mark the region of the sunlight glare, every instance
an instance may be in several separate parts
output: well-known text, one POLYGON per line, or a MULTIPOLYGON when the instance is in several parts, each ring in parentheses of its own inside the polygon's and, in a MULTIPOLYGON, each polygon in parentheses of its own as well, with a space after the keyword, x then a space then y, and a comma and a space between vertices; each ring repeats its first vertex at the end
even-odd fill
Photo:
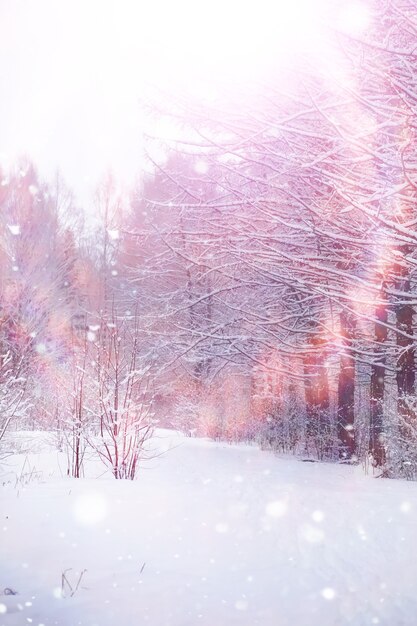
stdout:
POLYGON ((370 24, 371 18, 369 8, 364 3, 354 2, 345 5, 340 13, 339 22, 340 30, 351 36, 360 36, 366 31, 370 24))
MULTIPOLYGON (((281 0, 263 0, 259 2, 231 0, 225 2, 214 0, 210 3, 197 3, 190 0, 178 0, 174 3, 164 0, 151 3, 126 2, 119 29, 123 34, 124 47, 131 54, 138 45, 147 50, 146 75, 152 77, 159 75, 176 80, 190 73, 200 75, 212 72, 245 74, 265 61, 281 62, 293 52, 307 45, 317 25, 315 17, 318 8, 307 0, 296 0, 292 2, 281 0)), ((101 15, 106 31, 114 27, 114 13, 101 10, 101 15), (112 20, 112 26, 105 21, 112 20)))

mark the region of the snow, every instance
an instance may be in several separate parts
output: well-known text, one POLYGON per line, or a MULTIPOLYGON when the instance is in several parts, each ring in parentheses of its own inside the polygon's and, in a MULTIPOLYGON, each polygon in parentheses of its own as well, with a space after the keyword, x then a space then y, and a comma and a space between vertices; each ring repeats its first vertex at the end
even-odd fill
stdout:
POLYGON ((9 227, 8 228, 12 235, 19 235, 21 231, 20 230, 20 225, 18 224, 11 224, 7 226, 9 227))
POLYGON ((119 238, 119 230, 115 229, 107 229, 108 234, 110 239, 113 240, 118 240, 119 238))
POLYGON ((236 446, 183 437, 171 431, 159 431, 153 446, 163 454, 146 462, 137 481, 117 481, 110 477, 94 459, 89 460, 86 479, 76 480, 65 477, 65 457, 41 434, 33 439, 30 451, 22 435, 19 452, 3 462, 1 497, 0 587, 19 592, 0 596, 0 626, 34 625, 157 626, 229 626, 274 626, 387 625, 414 624, 417 611, 417 561, 414 556, 417 537, 417 484, 375 479, 357 467, 301 462, 291 458, 280 458, 250 446, 236 446))

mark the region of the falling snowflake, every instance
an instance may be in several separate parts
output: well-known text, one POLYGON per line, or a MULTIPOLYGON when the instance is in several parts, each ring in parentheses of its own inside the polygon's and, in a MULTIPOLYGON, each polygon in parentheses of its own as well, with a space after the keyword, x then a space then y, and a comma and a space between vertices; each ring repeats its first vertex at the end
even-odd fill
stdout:
POLYGON ((208 169, 208 165, 205 161, 201 160, 198 160, 195 164, 194 168, 196 173, 203 174, 207 173, 208 169))
POLYGON ((324 514, 321 510, 317 510, 312 513, 312 520, 318 523, 322 522, 324 518, 324 514))
POLYGON ((271 517, 275 517, 277 518, 281 517, 286 514, 287 510, 287 503, 281 499, 276 501, 272 501, 267 504, 265 510, 267 515, 271 517))
POLYGON ((228 524, 224 523, 217 523, 215 527, 216 532, 220 533, 221 534, 227 533, 229 529, 228 524))
POLYGON ((330 587, 325 587, 321 592, 322 597, 327 600, 332 600, 335 598, 336 594, 335 590, 334 589, 330 587))

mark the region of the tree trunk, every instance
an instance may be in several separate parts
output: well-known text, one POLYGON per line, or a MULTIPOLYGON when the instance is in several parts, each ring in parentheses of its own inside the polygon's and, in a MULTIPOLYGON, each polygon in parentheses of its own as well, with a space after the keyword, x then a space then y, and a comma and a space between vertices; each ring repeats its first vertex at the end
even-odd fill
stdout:
POLYGON ((340 361, 340 370, 338 384, 338 399, 337 428, 339 443, 339 455, 340 459, 351 459, 355 453, 354 412, 355 372, 355 361, 352 346, 352 342, 355 336, 356 324, 356 320, 353 313, 343 311, 340 315, 340 331, 342 342, 342 351, 340 361))
MULTIPOLYGON (((398 394, 398 413, 400 417, 407 422, 413 417, 410 405, 408 398, 414 393, 415 383, 415 346, 412 338, 413 332, 413 315, 414 311, 412 304, 404 303, 396 306, 396 328, 410 336, 406 337, 398 333, 396 342, 399 349, 396 378, 398 394)), ((397 285, 406 293, 410 293, 411 290, 409 278, 397 285)))
POLYGON ((385 344, 387 339, 388 331, 386 325, 388 317, 384 290, 381 293, 381 302, 378 306, 375 313, 376 322, 375 323, 375 358, 371 368, 370 399, 370 428, 369 451, 373 458, 373 462, 375 466, 380 467, 384 465, 385 461, 384 431, 383 416, 383 406, 385 386, 385 344))
POLYGON ((326 354, 325 353, 324 341, 319 337, 314 337, 309 341, 310 349, 314 349, 314 351, 309 351, 304 358, 305 390, 307 425, 307 444, 311 441, 315 445, 319 458, 324 458, 327 446, 326 441, 329 428, 329 394, 328 375, 325 363, 326 354))

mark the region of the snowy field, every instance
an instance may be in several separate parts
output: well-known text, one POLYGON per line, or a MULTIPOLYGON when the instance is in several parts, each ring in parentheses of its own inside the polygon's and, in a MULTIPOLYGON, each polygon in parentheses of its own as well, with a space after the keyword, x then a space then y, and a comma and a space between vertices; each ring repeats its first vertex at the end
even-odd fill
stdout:
MULTIPOLYGON (((78 480, 65 478, 65 458, 39 440, 29 453, 13 455, 2 469, 1 505, 0 586, 18 592, 0 597, 0 626, 34 625, 85 626, 232 626, 260 626, 413 625, 417 623, 417 484, 364 477, 361 468, 303 462, 280 458, 253 448, 185 438, 162 430, 154 445, 167 453, 148 462, 135 482, 117 481, 108 476, 78 480)), ((102 468, 93 462, 89 466, 90 476, 102 474, 102 468)))

